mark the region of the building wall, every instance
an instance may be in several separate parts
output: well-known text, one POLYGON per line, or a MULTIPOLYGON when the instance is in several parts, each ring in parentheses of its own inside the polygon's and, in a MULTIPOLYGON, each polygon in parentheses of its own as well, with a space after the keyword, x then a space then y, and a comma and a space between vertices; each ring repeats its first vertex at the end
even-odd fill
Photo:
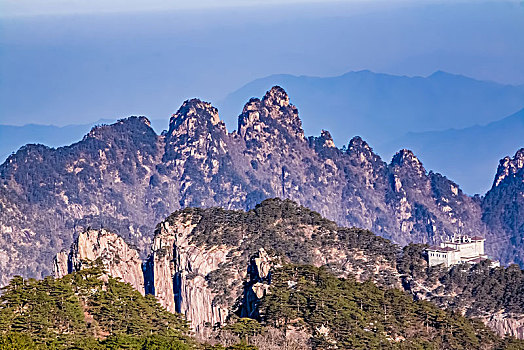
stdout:
POLYGON ((440 264, 444 264, 446 267, 451 265, 453 260, 453 258, 449 252, 441 252, 429 251, 428 254, 429 266, 435 266, 440 264))
POLYGON ((470 257, 478 255, 476 252, 476 244, 472 242, 470 243, 459 244, 458 247, 457 247, 460 253, 460 257, 470 257))
POLYGON ((478 252, 479 255, 483 255, 485 254, 484 249, 484 242, 486 241, 478 241, 474 242, 476 243, 476 248, 478 252))
POLYGON ((440 245, 443 247, 449 247, 454 249, 459 250, 459 257, 456 258, 465 257, 471 257, 475 256, 484 255, 484 241, 475 241, 470 243, 457 243, 445 242, 440 245))

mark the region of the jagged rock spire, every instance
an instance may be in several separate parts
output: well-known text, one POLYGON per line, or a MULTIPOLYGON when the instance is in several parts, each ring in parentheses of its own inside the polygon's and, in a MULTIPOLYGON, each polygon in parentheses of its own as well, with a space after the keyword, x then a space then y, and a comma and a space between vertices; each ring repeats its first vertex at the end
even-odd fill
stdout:
POLYGON ((63 251, 56 255, 54 263, 54 277, 59 278, 75 271, 79 271, 89 266, 89 262, 93 262, 99 258, 106 273, 111 276, 117 278, 121 278, 123 282, 129 283, 136 289, 144 295, 144 279, 142 269, 142 262, 138 251, 132 248, 118 235, 104 229, 96 230, 88 229, 80 234, 72 244, 69 252, 63 251))
POLYGON ((354 165, 359 164, 361 165, 365 163, 376 164, 380 163, 380 167, 385 165, 380 157, 373 150, 366 141, 359 136, 354 136, 350 141, 347 148, 346 152, 351 158, 354 165))
POLYGON ((391 162, 391 166, 394 167, 408 168, 413 170, 421 176, 426 174, 426 171, 422 163, 414 154, 411 150, 403 149, 394 155, 391 162))
POLYGON ((494 180, 493 187, 497 186, 506 178, 515 174, 524 167, 524 147, 518 150, 513 158, 507 156, 500 160, 496 175, 494 180))
POLYGON ((322 130, 321 133, 321 138, 323 147, 332 148, 336 147, 335 146, 333 139, 329 131, 325 130, 322 130))
POLYGON ((297 108, 289 102, 289 98, 284 89, 278 86, 273 86, 265 95, 262 100, 255 98, 250 99, 243 109, 238 121, 238 131, 241 136, 251 138, 253 133, 258 134, 262 132, 273 133, 275 129, 279 129, 285 133, 284 137, 288 136, 305 141, 304 132, 298 114, 297 108))
POLYGON ((309 137, 310 147, 313 147, 317 149, 317 150, 325 148, 336 148, 332 137, 329 131, 325 130, 322 130, 320 136, 318 137, 309 137))
POLYGON ((266 92, 265 96, 263 97, 262 102, 266 107, 275 106, 285 107, 289 106, 289 97, 285 90, 279 86, 273 86, 270 90, 266 92))
POLYGON ((367 159, 371 156, 376 156, 372 149, 367 142, 363 140, 360 136, 354 136, 350 141, 348 145, 346 153, 350 155, 358 155, 356 156, 364 155, 367 159))
POLYGON ((183 131, 181 132, 190 134, 194 133, 196 129, 201 128, 209 129, 215 126, 225 131, 225 125, 219 118, 218 109, 212 106, 210 103, 202 101, 198 99, 191 99, 185 101, 176 113, 171 116, 169 131, 170 135, 175 130, 183 129, 177 132, 183 131))

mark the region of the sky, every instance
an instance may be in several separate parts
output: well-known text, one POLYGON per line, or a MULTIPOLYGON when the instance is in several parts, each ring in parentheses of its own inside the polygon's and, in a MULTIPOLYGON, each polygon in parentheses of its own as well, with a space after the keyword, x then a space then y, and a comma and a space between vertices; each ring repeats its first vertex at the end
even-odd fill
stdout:
POLYGON ((219 1, 213 0, 193 0, 189 1, 171 0, 150 0, 146 1, 140 0, 91 0, 89 1, 79 0, 1 0, 0 5, 3 17, 22 16, 56 15, 89 14, 114 13, 183 10, 190 9, 205 10, 210 9, 236 7, 250 7, 263 5, 294 4, 311 3, 320 2, 317 0, 224 0, 219 1))
POLYGON ((133 0, 89 1, 0 0, 0 124, 22 125, 29 123, 67 125, 139 115, 167 121, 185 99, 198 97, 216 104, 228 94, 254 79, 278 73, 317 76, 333 76, 364 69, 391 74, 427 76, 438 70, 509 84, 524 84, 524 7, 521 2, 443 1, 347 1, 322 2, 290 0, 242 1, 238 0, 214 1, 137 1, 133 0))

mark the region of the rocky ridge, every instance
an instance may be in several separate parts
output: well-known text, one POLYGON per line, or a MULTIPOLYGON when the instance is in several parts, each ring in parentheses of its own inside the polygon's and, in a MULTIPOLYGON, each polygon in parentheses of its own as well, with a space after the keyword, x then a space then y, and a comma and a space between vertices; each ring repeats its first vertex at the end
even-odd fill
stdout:
MULTIPOLYGON (((329 132, 324 132, 318 137, 305 137, 296 108, 282 88, 274 87, 261 99, 252 98, 245 106, 238 120, 238 130, 229 133, 219 118, 217 109, 205 102, 195 99, 186 101, 172 117, 168 131, 156 136, 145 117, 132 117, 113 124, 96 127, 81 141, 70 146, 53 149, 40 145, 26 145, 0 165, 0 244, 0 284, 5 284, 14 273, 31 277, 48 276, 54 255, 71 244, 74 235, 88 227, 107 228, 122 235, 124 239, 138 247, 142 258, 149 255, 155 224, 179 208, 219 206, 228 209, 250 209, 265 198, 278 197, 291 199, 342 225, 363 227, 403 245, 412 242, 433 243, 454 232, 486 236, 488 240, 487 251, 506 262, 520 261, 524 247, 513 226, 495 230, 496 223, 486 213, 490 201, 469 197, 462 192, 458 185, 441 175, 427 171, 412 152, 403 150, 396 154, 390 164, 385 163, 362 138, 354 137, 344 149, 335 148, 329 132), (496 238, 509 232, 516 237, 509 244, 496 238)), ((510 203, 504 196, 499 203, 510 203)), ((515 187, 523 186, 515 180, 515 187)))
POLYGON ((205 333, 215 326, 225 324, 232 311, 236 310, 246 316, 256 313, 254 305, 267 288, 270 281, 269 270, 272 264, 278 265, 282 261, 312 264, 318 266, 329 264, 343 276, 353 274, 360 279, 374 278, 378 281, 393 280, 394 270, 382 253, 371 255, 360 253, 358 247, 365 244, 384 247, 384 254, 391 254, 395 246, 364 230, 338 228, 333 222, 329 230, 324 225, 327 221, 290 201, 268 200, 249 212, 224 210, 216 208, 206 209, 187 209, 176 212, 158 225, 150 258, 155 278, 155 295, 168 310, 184 313, 197 332, 205 333), (368 267, 381 265, 381 269, 368 267), (307 237, 317 238, 308 242, 307 237), (359 236, 363 242, 358 242, 359 236))
POLYGON ((137 289, 154 295, 167 310, 184 314, 198 334, 209 332, 216 326, 224 325, 233 312, 248 317, 256 317, 256 304, 269 288, 272 268, 286 262, 323 266, 327 265, 340 276, 353 276, 360 281, 371 279, 381 284, 400 287, 394 264, 397 248, 392 243, 365 230, 344 228, 293 202, 276 199, 267 200, 249 212, 224 210, 217 208, 203 209, 189 208, 175 212, 157 226, 149 257, 141 264, 137 252, 116 235, 105 230, 91 230, 81 234, 73 244, 69 253, 60 252, 55 259, 55 276, 62 277, 64 271, 71 272, 89 265, 85 260, 101 259, 107 272, 135 286, 141 282, 137 289), (129 255, 134 259, 124 259, 129 255))

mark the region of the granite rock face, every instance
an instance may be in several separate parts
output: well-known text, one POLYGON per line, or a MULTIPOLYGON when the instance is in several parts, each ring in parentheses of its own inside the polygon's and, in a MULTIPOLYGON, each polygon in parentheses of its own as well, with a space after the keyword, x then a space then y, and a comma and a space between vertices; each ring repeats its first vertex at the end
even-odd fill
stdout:
POLYGON ((105 270, 110 276, 121 279, 122 281, 130 284, 144 295, 144 278, 142 268, 142 261, 137 250, 132 248, 119 236, 106 230, 87 230, 79 235, 72 245, 69 252, 61 252, 57 254, 54 264, 54 277, 59 278, 75 271, 79 271, 89 265, 89 262, 100 260, 105 270))
POLYGON ((168 311, 183 313, 194 331, 202 335, 211 332, 213 327, 226 324, 232 312, 244 317, 258 317, 257 303, 270 289, 271 269, 283 263, 309 264, 317 266, 327 265, 340 277, 352 276, 360 281, 371 279, 384 285, 401 287, 394 264, 399 248, 388 241, 365 230, 341 227, 315 213, 288 200, 267 199, 250 211, 230 211, 219 208, 189 208, 175 212, 157 226, 150 253, 142 264, 137 251, 127 245, 122 238, 105 230, 89 230, 80 234, 72 245, 69 253, 59 252, 55 259, 55 276, 60 277, 89 265, 89 261, 100 259, 107 273, 131 284, 143 293, 153 294, 168 311))
POLYGON ((497 314, 488 316, 481 319, 483 322, 498 334, 502 336, 512 336, 519 339, 524 339, 524 315, 506 315, 503 313, 499 313, 497 314))
POLYGON ((181 208, 218 206, 228 209, 250 209, 266 198, 278 197, 291 199, 342 225, 362 227, 401 244, 412 242, 436 243, 443 237, 457 232, 488 237, 486 251, 505 262, 520 261, 522 255, 519 240, 522 228, 513 224, 513 214, 508 215, 499 229, 494 215, 487 213, 496 201, 500 213, 507 213, 508 197, 504 194, 499 201, 487 199, 497 197, 503 182, 522 178, 515 165, 497 177, 501 181, 484 200, 465 195, 456 184, 439 174, 428 172, 412 152, 402 149, 388 165, 359 137, 354 137, 343 150, 335 147, 329 132, 325 131, 318 137, 305 138, 297 109, 282 88, 274 87, 261 99, 253 98, 247 103, 238 119, 238 130, 229 133, 214 107, 197 99, 187 100, 171 118, 168 131, 156 136, 145 117, 130 117, 114 124, 97 126, 79 142, 70 146, 53 149, 40 145, 26 145, 0 165, 0 284, 5 284, 15 273, 32 278, 50 274, 51 261, 57 252, 71 245, 74 235, 84 231, 87 227, 107 228, 122 235, 125 240, 137 246, 143 259, 149 254, 155 225, 171 213, 181 208), (515 236, 513 255, 507 253, 508 243, 495 239, 509 234, 515 236))
POLYGON ((273 268, 272 260, 264 248, 260 248, 258 252, 253 255, 250 260, 247 271, 248 279, 244 285, 242 304, 240 311, 240 316, 255 319, 260 319, 259 304, 261 299, 268 293, 271 282, 271 269, 273 268))
MULTIPOLYGON (((195 225, 185 217, 182 217, 171 223, 167 221, 162 222, 155 236, 150 259, 152 266, 154 278, 154 293, 159 301, 168 311, 181 313, 185 315, 194 330, 198 333, 203 333, 207 325, 224 324, 230 311, 228 308, 214 302, 215 295, 206 278, 211 273, 216 272, 221 264, 226 263, 231 248, 224 245, 209 247, 199 247, 190 242, 190 235, 195 225)), ((243 280, 240 271, 233 278, 238 281, 243 280)), ((235 296, 235 289, 230 292, 235 296)), ((228 281, 230 285, 233 281, 228 281)))

